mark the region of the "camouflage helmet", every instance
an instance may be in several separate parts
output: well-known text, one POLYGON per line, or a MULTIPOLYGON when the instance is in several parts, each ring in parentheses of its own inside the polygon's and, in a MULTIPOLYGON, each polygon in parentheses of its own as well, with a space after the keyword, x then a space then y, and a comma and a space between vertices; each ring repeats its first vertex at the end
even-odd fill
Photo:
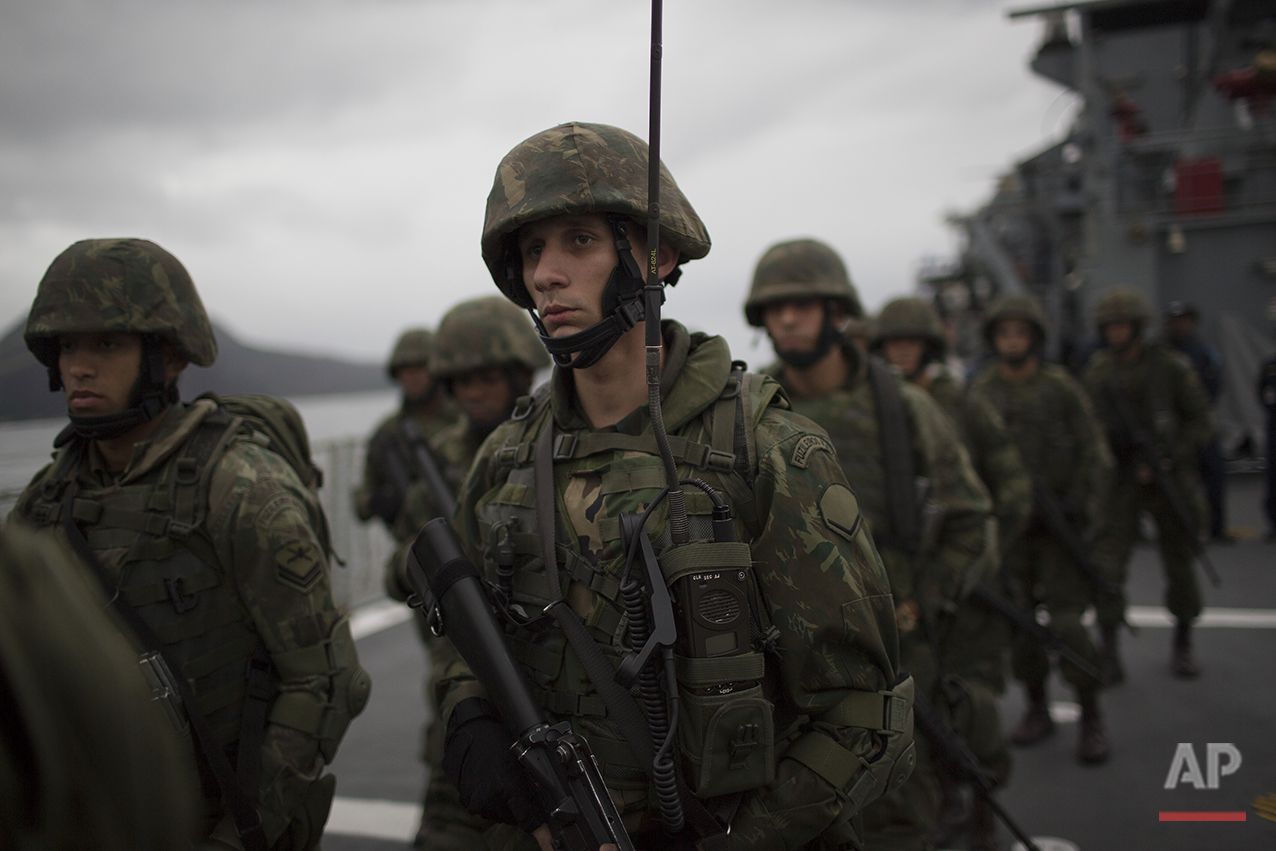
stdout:
POLYGON ((128 238, 82 240, 73 244, 54 259, 41 280, 24 329, 25 344, 46 368, 58 368, 58 336, 73 333, 131 333, 156 336, 170 342, 185 360, 200 366, 209 366, 216 360, 217 348, 211 324, 189 274, 178 259, 152 241, 128 238))
POLYGON ((1093 320, 1099 328, 1113 322, 1127 321, 1142 325, 1152 321, 1152 309, 1145 297, 1132 289, 1118 287, 1109 290, 1102 295, 1095 304, 1093 310, 1093 320))
POLYGON ((451 308, 445 315, 439 325, 429 365, 431 375, 440 381, 468 371, 518 364, 533 372, 550 365, 550 357, 540 341, 527 315, 501 296, 491 296, 464 301, 451 308))
POLYGON ((982 323, 982 335, 990 349, 993 345, 993 335, 998 322, 1014 319, 1023 320, 1033 326, 1040 340, 1044 340, 1047 332, 1047 320, 1041 303, 1031 295, 1010 293, 999 297, 990 304, 984 315, 982 323))
POLYGON ((875 319, 870 345, 872 349, 878 349, 885 340, 903 338, 915 338, 923 340, 936 356, 942 357, 948 344, 938 317, 931 305, 919 297, 901 297, 885 304, 875 319))
POLYGON ((425 328, 411 328, 403 332, 396 341, 387 365, 387 371, 391 379, 395 378, 399 369, 409 366, 427 366, 432 353, 434 336, 432 332, 425 328))
POLYGON ((800 239, 775 244, 766 251, 758 262, 744 309, 748 322, 755 327, 763 327, 762 313, 766 304, 790 299, 825 298, 840 303, 851 318, 863 317, 864 312, 856 290, 850 279, 845 264, 835 250, 823 242, 812 239, 800 239))
MULTIPOLYGON (((627 131, 604 124, 567 123, 534 135, 513 148, 500 163, 488 198, 482 237, 482 255, 494 281, 504 295, 522 307, 534 307, 514 272, 510 238, 525 224, 561 214, 617 213, 642 223, 647 219, 648 148, 645 142, 627 131)), ((679 252, 678 264, 708 255, 711 240, 702 222, 662 162, 660 169, 660 237, 679 252)))

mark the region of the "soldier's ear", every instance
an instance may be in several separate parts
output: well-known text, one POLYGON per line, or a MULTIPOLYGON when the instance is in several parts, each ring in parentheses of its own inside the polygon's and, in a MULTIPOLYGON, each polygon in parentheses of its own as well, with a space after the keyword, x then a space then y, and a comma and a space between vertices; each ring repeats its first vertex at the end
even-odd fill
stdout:
POLYGON ((174 381, 188 365, 189 361, 181 355, 169 341, 164 340, 161 345, 162 358, 164 369, 166 386, 174 381))

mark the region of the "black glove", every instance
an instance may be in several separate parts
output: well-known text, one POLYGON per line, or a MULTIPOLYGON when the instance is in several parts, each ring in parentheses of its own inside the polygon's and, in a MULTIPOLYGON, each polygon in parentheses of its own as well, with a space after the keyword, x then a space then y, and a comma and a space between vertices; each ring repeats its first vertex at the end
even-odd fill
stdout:
POLYGON ((392 526, 403 505, 404 496, 393 484, 385 483, 376 488, 372 493, 369 500, 369 507, 373 515, 382 518, 388 526, 392 526))
POLYGON ((511 751, 515 740, 508 728, 500 720, 495 708, 485 699, 476 697, 463 700, 452 711, 445 735, 443 769, 449 781, 457 788, 461 804, 471 813, 491 821, 516 825, 529 833, 546 822, 530 779, 511 751))

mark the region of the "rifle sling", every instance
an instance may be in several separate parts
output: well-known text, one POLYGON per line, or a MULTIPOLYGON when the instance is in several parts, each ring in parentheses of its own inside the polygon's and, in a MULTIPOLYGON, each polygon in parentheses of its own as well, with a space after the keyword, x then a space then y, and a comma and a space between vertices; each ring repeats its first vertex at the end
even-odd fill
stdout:
POLYGON ((887 508, 891 526, 891 537, 903 548, 911 552, 920 544, 919 514, 916 499, 916 476, 914 468, 907 411, 895 376, 880 358, 869 355, 868 360, 868 376, 877 410, 887 508))
MULTIPOLYGON (((159 654, 173 673, 173 680, 199 747, 214 775, 224 801, 230 812, 238 835, 246 851, 268 851, 269 847, 254 800, 250 799, 245 788, 236 782, 236 774, 224 752, 219 748, 207 719, 194 707, 198 705, 189 683, 179 667, 172 665, 165 654, 163 644, 151 628, 127 602, 110 581, 105 568, 92 550, 73 517, 72 504, 79 485, 73 481, 68 489, 62 511, 63 527, 69 543, 94 574, 122 619, 145 649, 159 654)), ((249 696, 244 707, 244 719, 260 714, 262 721, 261 728, 264 735, 265 700, 259 712, 255 711, 253 697, 254 677, 249 675, 249 696)), ((260 740, 257 744, 256 767, 260 771, 260 740)), ((250 766, 241 766, 241 780, 250 766)), ((250 672, 258 660, 255 653, 250 672)), ((243 756, 243 738, 241 734, 241 760, 243 756)))
MULTIPOLYGON (((563 600, 556 551, 556 507, 553 474, 554 423, 551 415, 537 442, 534 457, 534 474, 536 506, 545 572, 552 601, 547 609, 563 631, 585 670, 591 683, 602 698, 609 716, 616 724, 649 780, 653 772, 655 753, 648 724, 632 695, 615 681, 616 670, 608 661, 575 612, 563 600)), ((701 844, 705 851, 726 851, 728 844, 725 830, 719 822, 691 792, 678 772, 678 786, 686 818, 701 839, 701 844)))

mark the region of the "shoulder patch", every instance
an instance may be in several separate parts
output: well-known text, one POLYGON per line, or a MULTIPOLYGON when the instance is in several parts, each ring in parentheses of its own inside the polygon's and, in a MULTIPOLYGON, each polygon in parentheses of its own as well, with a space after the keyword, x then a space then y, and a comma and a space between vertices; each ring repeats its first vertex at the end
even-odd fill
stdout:
POLYGON ((845 485, 836 483, 828 486, 820 497, 819 505, 821 517, 826 525, 835 532, 853 542, 862 524, 862 517, 855 494, 845 485))
POLYGON ((303 593, 310 591, 323 575, 323 558, 319 548, 313 541, 297 539, 284 544, 277 549, 274 555, 276 566, 276 577, 283 583, 303 593))
POLYGON ((795 445, 791 459, 792 466, 805 470, 809 465, 812 454, 820 449, 827 451, 836 458, 836 453, 832 445, 827 438, 814 434, 808 434, 801 438, 795 445))

